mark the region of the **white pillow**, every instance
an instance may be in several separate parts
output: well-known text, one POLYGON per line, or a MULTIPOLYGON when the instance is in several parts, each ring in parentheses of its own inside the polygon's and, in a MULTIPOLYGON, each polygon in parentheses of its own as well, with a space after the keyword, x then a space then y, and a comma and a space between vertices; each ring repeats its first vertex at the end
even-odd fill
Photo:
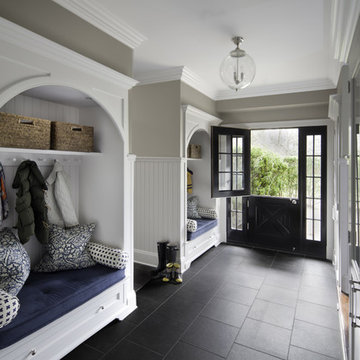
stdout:
POLYGON ((198 213, 202 218, 213 219, 217 219, 217 213, 215 209, 202 207, 198 207, 197 209, 198 213))
POLYGON ((187 219, 187 231, 190 232, 196 232, 197 228, 197 221, 192 219, 187 219))
POLYGON ((16 317, 20 307, 20 303, 18 298, 17 297, 6 292, 0 289, 0 328, 1 328, 7 325, 16 317))
POLYGON ((125 268, 128 261, 129 257, 128 253, 122 250, 117 248, 113 248, 100 244, 92 242, 88 242, 87 248, 90 254, 94 261, 98 263, 112 268, 121 269, 125 268))

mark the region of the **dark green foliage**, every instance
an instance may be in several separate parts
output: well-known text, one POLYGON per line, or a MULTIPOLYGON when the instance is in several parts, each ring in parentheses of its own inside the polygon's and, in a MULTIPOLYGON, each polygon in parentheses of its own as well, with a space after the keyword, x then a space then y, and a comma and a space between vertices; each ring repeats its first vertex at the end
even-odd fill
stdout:
POLYGON ((294 198, 298 197, 298 161, 296 157, 281 157, 271 152, 269 152, 260 148, 251 148, 251 195, 262 195, 280 197, 287 197, 294 198))

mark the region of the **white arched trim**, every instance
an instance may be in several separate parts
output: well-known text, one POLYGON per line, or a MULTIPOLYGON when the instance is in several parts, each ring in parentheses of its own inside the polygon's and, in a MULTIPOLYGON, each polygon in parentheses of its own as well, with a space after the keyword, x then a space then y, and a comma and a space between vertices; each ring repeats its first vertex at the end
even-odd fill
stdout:
POLYGON ((117 111, 111 108, 110 104, 107 103, 106 98, 106 94, 100 92, 95 89, 86 88, 80 84, 76 84, 60 80, 53 79, 52 75, 49 73, 44 75, 39 75, 23 79, 12 84, 0 92, 0 108, 4 106, 9 101, 16 96, 27 90, 41 86, 49 85, 69 87, 77 90, 91 97, 108 115, 118 130, 123 141, 126 141, 125 132, 123 126, 123 122, 120 116, 123 116, 123 111, 117 111))

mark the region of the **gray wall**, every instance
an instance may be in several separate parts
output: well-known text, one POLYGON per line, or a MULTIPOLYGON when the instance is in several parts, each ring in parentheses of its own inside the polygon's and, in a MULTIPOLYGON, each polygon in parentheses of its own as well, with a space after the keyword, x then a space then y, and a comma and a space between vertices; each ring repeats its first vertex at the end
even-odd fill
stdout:
POLYGON ((278 121, 295 120, 318 119, 326 119, 328 116, 328 107, 329 95, 335 93, 335 89, 331 90, 313 91, 306 92, 285 94, 226 100, 216 101, 216 108, 220 118, 224 120, 224 124, 255 122, 278 121))
POLYGON ((129 95, 130 140, 130 152, 138 156, 159 157, 181 157, 181 122, 180 99, 180 80, 174 81, 137 86, 130 90, 129 95))
POLYGON ((186 105, 191 105, 212 115, 217 116, 215 101, 188 85, 182 82, 181 83, 181 104, 186 105))
POLYGON ((354 75, 354 72, 359 61, 360 57, 360 19, 359 17, 357 24, 351 46, 348 58, 349 72, 351 77, 355 76, 354 75))
POLYGON ((92 59, 124 74, 128 76, 132 76, 132 71, 133 53, 132 49, 99 30, 85 21, 50 0, 0 0, 0 16, 32 31, 53 41, 92 59))

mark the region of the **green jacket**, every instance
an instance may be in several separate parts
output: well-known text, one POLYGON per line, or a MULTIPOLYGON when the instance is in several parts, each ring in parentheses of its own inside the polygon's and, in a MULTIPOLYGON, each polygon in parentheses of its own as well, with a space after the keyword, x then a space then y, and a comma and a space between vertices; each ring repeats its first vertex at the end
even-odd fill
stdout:
POLYGON ((13 189, 18 189, 17 194, 16 204, 15 208, 18 214, 17 230, 19 238, 22 244, 26 243, 29 239, 35 233, 38 240, 42 243, 46 243, 48 240, 48 223, 47 210, 44 196, 44 192, 47 188, 45 181, 36 163, 30 160, 26 160, 21 163, 18 168, 12 185, 13 189))

